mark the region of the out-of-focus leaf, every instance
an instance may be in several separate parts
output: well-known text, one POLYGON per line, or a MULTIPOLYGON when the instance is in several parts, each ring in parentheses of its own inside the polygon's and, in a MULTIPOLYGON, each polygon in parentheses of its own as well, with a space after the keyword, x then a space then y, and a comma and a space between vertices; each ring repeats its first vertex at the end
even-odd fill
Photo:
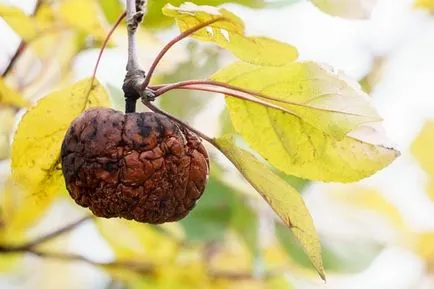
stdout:
POLYGON ((50 23, 41 18, 37 18, 30 16, 26 15, 22 10, 17 7, 9 5, 0 4, 0 15, 13 30, 25 41, 31 41, 37 37, 42 31, 50 25, 50 23))
MULTIPOLYGON (((124 9, 124 8, 120 1, 118 0, 109 0, 111 1, 103 0, 98 0, 99 4, 101 7, 108 21, 111 23, 115 22, 124 9)), ((151 2, 160 2, 158 1, 148 1, 151 2)))
POLYGON ((260 92, 262 96, 255 97, 249 94, 243 94, 248 100, 240 99, 227 95, 234 92, 229 89, 222 89, 222 93, 227 93, 226 100, 234 127, 246 140, 251 146, 274 166, 288 174, 308 179, 347 182, 355 181, 371 175, 389 164, 399 155, 397 151, 384 145, 387 141, 379 123, 380 118, 371 103, 369 97, 360 90, 357 83, 350 82, 341 75, 334 72, 321 65, 311 62, 293 63, 279 67, 263 67, 241 62, 237 62, 217 72, 212 79, 256 92, 260 92))
POLYGON ((253 253, 257 250, 257 219, 256 215, 239 193, 220 180, 217 174, 213 173, 208 182, 205 192, 192 212, 184 219, 181 222, 186 232, 186 239, 192 241, 203 241, 207 242, 214 241, 222 241, 225 234, 231 229, 235 230, 253 253))
POLYGON ((13 184, 13 182, 10 178, 5 184, 2 192, 0 196, 0 206, 2 213, 2 218, 3 228, 5 229, 4 242, 9 244, 12 243, 21 242, 24 237, 25 230, 34 225, 45 212, 46 208, 47 207, 35 205, 33 201, 29 198, 28 198, 25 190, 13 184))
MULTIPOLYGON (((382 249, 377 246, 371 246, 368 244, 355 244, 353 243, 348 245, 344 248, 340 248, 339 252, 331 248, 326 245, 322 246, 322 254, 324 263, 324 267, 327 272, 350 273, 354 273, 359 272, 367 268, 382 249)), ((310 261, 303 252, 303 250, 292 233, 289 231, 281 224, 276 224, 276 236, 290 258, 299 265, 306 268, 312 269, 312 265, 310 261)))
POLYGON ((265 288, 263 289, 292 289, 293 287, 289 282, 285 276, 278 276, 280 277, 275 277, 269 278, 266 280, 265 281, 265 288))
MULTIPOLYGON (((205 78, 218 69, 218 51, 208 48, 202 49, 194 43, 190 43, 188 46, 189 55, 187 60, 179 64, 175 71, 169 74, 163 75, 162 74, 160 83, 171 83, 179 81, 183 79, 201 79, 205 78)), ((203 96, 202 92, 191 91, 187 90, 175 90, 165 94, 165 96, 160 99, 159 105, 165 110, 181 119, 187 120, 193 120, 196 115, 204 106, 209 98, 203 96)))
POLYGON ((24 99, 23 98, 18 92, 11 88, 6 84, 4 79, 0 76, 0 106, 5 105, 17 107, 24 107, 28 105, 28 101, 24 99))
POLYGON ((371 69, 368 74, 359 81, 360 85, 364 92, 368 94, 370 94, 373 90, 382 77, 383 71, 388 59, 385 57, 376 57, 373 61, 371 68, 371 69))
POLYGON ((236 193, 231 188, 219 181, 216 177, 212 175, 209 180, 205 192, 191 213, 184 219, 181 222, 186 232, 187 239, 193 241, 221 241, 228 228, 232 216, 234 203, 236 202, 236 193))
POLYGON ((9 108, 0 108, 0 161, 9 158, 10 152, 10 137, 13 127, 15 120, 15 109, 13 108, 7 107, 9 108))
POLYGON ((418 235, 416 241, 414 250, 427 264, 428 269, 430 272, 434 272, 434 248, 432 244, 434 243, 434 232, 430 231, 431 232, 425 232, 418 235))
POLYGON ((374 189, 363 187, 353 186, 350 188, 341 190, 337 190, 332 192, 332 196, 338 201, 345 204, 346 206, 350 206, 364 210, 368 210, 377 213, 389 221, 395 228, 400 230, 404 232, 407 228, 406 224, 399 210, 392 204, 378 191, 374 189))
POLYGON ((192 37, 204 41, 212 42, 230 51, 237 57, 244 61, 255 64, 262 65, 280 66, 293 61, 299 56, 296 48, 290 45, 270 38, 263 37, 245 36, 244 22, 234 14, 223 8, 217 8, 209 6, 198 6, 189 2, 176 7, 168 3, 163 9, 163 13, 168 16, 175 18, 181 31, 185 31, 202 23, 216 19, 222 19, 192 34, 192 37))
POLYGON ((59 17, 65 22, 71 26, 75 28, 83 31, 95 37, 100 40, 105 39, 107 33, 104 27, 105 25, 102 13, 98 4, 97 0, 65 0, 61 2, 59 9, 59 17))
POLYGON ((414 156, 420 164, 423 169, 431 176, 434 178, 434 155, 432 151, 434 147, 434 120, 430 120, 425 123, 420 133, 415 139, 412 144, 411 150, 414 156))
POLYGON ((314 5, 315 5, 324 12, 329 14, 333 16, 337 16, 346 18, 357 19, 363 19, 370 18, 372 11, 376 4, 377 4, 378 0, 311 0, 314 5))
POLYGON ((104 88, 96 80, 91 89, 91 78, 80 81, 68 88, 50 93, 42 99, 23 116, 15 135, 12 147, 12 173, 15 181, 26 189, 29 193, 27 197, 29 202, 33 202, 38 206, 48 205, 58 193, 64 190, 64 183, 60 166, 60 149, 63 138, 71 122, 79 115, 90 107, 109 106, 108 96, 104 88))
POLYGON ((321 278, 325 279, 325 274, 322 261, 320 243, 310 215, 299 193, 287 183, 272 172, 268 167, 261 163, 251 154, 237 147, 234 143, 232 138, 228 137, 216 139, 218 147, 231 161, 251 184, 269 204, 286 225, 290 228, 311 260, 314 266, 321 278))
MULTIPOLYGON (((162 28, 170 26, 174 23, 174 19, 170 17, 165 16, 162 12, 163 7, 168 2, 162 1, 149 1, 147 7, 147 12, 142 23, 147 27, 158 28, 162 28)), ((265 0, 212 0, 210 1, 200 0, 193 1, 198 5, 210 5, 215 6, 220 5, 226 3, 236 3, 250 7, 255 8, 261 8, 265 6, 265 0)), ((187 1, 181 0, 173 0, 169 2, 173 5, 179 5, 187 1)))
POLYGON ((434 1, 432 0, 415 0, 414 3, 414 7, 417 8, 428 9, 426 10, 434 11, 434 1))
POLYGON ((130 260, 159 265, 171 262, 177 253, 178 245, 177 241, 169 236, 157 230, 153 226, 127 220, 123 219, 102 219, 100 218, 96 220, 96 224, 99 231, 112 248, 117 259, 122 260, 130 260))
POLYGON ((425 123, 420 133, 414 140, 412 144, 411 149, 413 155, 419 163, 422 168, 428 173, 429 177, 429 182, 426 189, 428 194, 433 201, 434 199, 434 156, 432 152, 434 145, 434 121, 430 120, 425 123))

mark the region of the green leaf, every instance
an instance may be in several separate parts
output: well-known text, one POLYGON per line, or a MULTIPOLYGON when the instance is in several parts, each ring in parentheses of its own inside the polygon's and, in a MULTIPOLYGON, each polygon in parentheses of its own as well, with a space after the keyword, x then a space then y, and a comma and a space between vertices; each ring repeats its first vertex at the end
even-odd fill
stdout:
MULTIPOLYGON (((348 242, 348 244, 342 243, 339 244, 339 250, 336 250, 326 245, 322 246, 322 253, 325 270, 328 272, 349 273, 357 273, 367 268, 379 253, 382 248, 376 244, 356 244, 353 242, 348 242)), ((287 230, 282 224, 276 224, 276 236, 288 254, 288 256, 298 264, 306 268, 312 269, 312 265, 310 261, 303 252, 301 247, 292 233, 287 230)))
MULTIPOLYGON (((385 139, 378 122, 380 118, 370 103, 370 99, 353 83, 346 80, 343 76, 331 71, 324 66, 311 62, 292 63, 281 67, 263 67, 245 63, 237 62, 217 72, 211 79, 238 87, 251 90, 260 95, 242 94, 248 100, 232 97, 227 94, 226 101, 234 127, 246 140, 251 146, 274 166, 288 174, 308 179, 347 182, 355 181, 371 175, 389 164, 399 155, 397 151, 384 145, 385 139)), ((223 93, 232 93, 233 91, 226 89, 223 93)))
POLYGON ((38 206, 48 205, 59 192, 64 190, 64 183, 60 166, 60 149, 63 138, 71 122, 89 107, 109 106, 108 96, 105 90, 96 80, 91 88, 91 78, 83 80, 68 88, 50 93, 42 99, 22 117, 15 135, 12 146, 11 166, 13 178, 29 192, 29 201, 38 202, 38 206))
POLYGON ((259 65, 279 66, 294 61, 299 56, 296 48, 290 45, 270 38, 263 37, 245 36, 244 22, 234 14, 223 8, 217 8, 209 6, 198 6, 189 2, 176 7, 168 3, 163 9, 163 13, 168 16, 175 18, 181 31, 185 31, 202 23, 216 19, 220 20, 192 34, 192 37, 204 41, 212 42, 230 51, 237 57, 244 61, 259 65))
POLYGON ((184 227, 187 239, 191 241, 222 241, 228 229, 233 229, 239 234, 253 254, 257 249, 257 218, 255 213, 238 192, 223 182, 215 172, 219 168, 213 167, 211 170, 212 174, 208 182, 205 192, 192 212, 184 219, 180 222, 184 227))
POLYGON ((298 240, 322 279, 326 279, 322 261, 320 242, 311 217, 299 193, 287 183, 276 175, 265 165, 261 163, 251 154, 237 147, 234 143, 233 139, 229 137, 224 137, 215 140, 217 146, 244 176, 269 204, 281 219, 292 231, 298 240))
POLYGON ((231 188, 219 181, 213 174, 209 179, 206 189, 203 195, 192 212, 184 219, 181 222, 186 232, 187 239, 193 241, 217 241, 222 240, 227 229, 228 229, 233 211, 233 204, 235 201, 236 194, 231 188))
MULTIPOLYGON (((167 1, 148 1, 147 6, 147 12, 144 17, 142 24, 146 27, 157 28, 164 28, 173 25, 175 19, 165 16, 162 12, 162 8, 166 5, 167 1)), ((196 0, 195 3, 199 5, 204 4, 208 5, 217 6, 226 3, 235 3, 246 6, 254 8, 260 8, 265 7, 265 0, 207 0, 209 1, 201 0, 196 0)), ((184 0, 173 0, 169 2, 173 5, 179 5, 187 1, 184 0)))
POLYGON ((353 19, 363 19, 370 18, 373 9, 377 3, 377 0, 311 0, 314 5, 315 5, 324 12, 329 14, 333 16, 336 16, 353 19))

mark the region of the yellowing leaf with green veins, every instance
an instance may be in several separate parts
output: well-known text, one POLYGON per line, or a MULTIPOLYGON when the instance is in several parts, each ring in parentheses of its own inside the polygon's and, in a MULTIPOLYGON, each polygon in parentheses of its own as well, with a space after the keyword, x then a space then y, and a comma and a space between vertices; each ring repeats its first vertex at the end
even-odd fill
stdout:
POLYGON ((313 4, 324 12, 329 14, 333 16, 336 16, 353 19, 365 19, 370 17, 373 9, 379 0, 311 0, 313 4))
MULTIPOLYGON (((147 1, 147 11, 145 14, 144 19, 142 23, 145 27, 158 28, 165 28, 169 27, 174 23, 173 19, 162 14, 162 10, 166 3, 165 1, 147 1)), ((251 8, 264 8, 266 0, 213 0, 211 5, 218 6, 227 3, 235 3, 235 4, 247 6, 251 8)), ((210 1, 204 0, 195 0, 194 2, 199 5, 204 4, 210 5, 210 1)), ((177 5, 181 4, 185 2, 184 0, 172 0, 169 2, 173 5, 177 5)))
POLYGON ((244 22, 234 14, 223 8, 217 8, 210 6, 198 6, 192 3, 188 2, 177 7, 167 4, 163 9, 163 13, 167 16, 174 17, 181 31, 185 31, 205 22, 215 19, 222 19, 192 34, 192 37, 204 41, 212 42, 230 51, 237 57, 244 61, 259 65, 279 66, 294 61, 299 56, 296 48, 290 45, 270 38, 263 37, 245 36, 244 22))
POLYGON ((248 100, 231 96, 234 90, 223 88, 221 92, 227 94, 226 101, 234 127, 256 151, 277 168, 289 174, 304 178, 326 181, 350 182, 362 179, 385 167, 393 161, 399 153, 395 150, 382 145, 387 141, 378 122, 380 118, 370 103, 370 99, 358 87, 343 76, 332 71, 324 66, 311 62, 292 63, 279 67, 264 67, 238 62, 216 72, 211 79, 256 92, 256 97, 246 93, 240 95, 248 100))
POLYGON ((23 99, 21 95, 16 91, 8 86, 5 82, 5 81, 1 76, 0 79, 0 107, 3 105, 18 107, 24 107, 28 105, 28 104, 27 100, 23 99))
POLYGON ((65 22, 71 26, 78 29, 83 31, 101 40, 105 39, 107 32, 105 28, 105 21, 103 18, 103 14, 96 0, 65 0, 61 2, 59 10, 59 17, 65 22))
POLYGON ((23 116, 15 135, 12 146, 11 168, 14 179, 22 186, 29 191, 29 196, 37 198, 30 198, 40 206, 51 201, 58 193, 64 190, 64 183, 60 166, 60 154, 61 144, 65 133, 71 122, 84 111, 90 107, 109 106, 109 100, 107 92, 96 80, 91 89, 91 77, 80 81, 70 87, 49 94, 43 98, 23 116))
POLYGON ((286 182, 276 175, 265 165, 261 163, 251 154, 237 147, 231 137, 223 137, 215 140, 218 147, 268 203, 282 220, 292 231, 301 244, 306 253, 310 258, 314 266, 320 275, 322 279, 326 279, 322 261, 319 238, 314 227, 312 219, 299 193, 286 182))

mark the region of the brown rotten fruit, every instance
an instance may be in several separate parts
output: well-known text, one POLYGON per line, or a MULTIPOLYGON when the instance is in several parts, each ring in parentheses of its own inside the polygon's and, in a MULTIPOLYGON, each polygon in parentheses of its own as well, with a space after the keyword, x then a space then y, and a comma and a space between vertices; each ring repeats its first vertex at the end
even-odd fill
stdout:
POLYGON ((97 108, 88 110, 74 120, 66 134, 62 145, 61 154, 62 168, 68 190, 72 198, 81 206, 88 207, 97 216, 109 218, 118 217, 155 224, 179 220, 188 214, 202 194, 206 185, 209 171, 209 163, 207 151, 197 136, 187 129, 163 115, 151 112, 126 114, 112 109, 97 108))

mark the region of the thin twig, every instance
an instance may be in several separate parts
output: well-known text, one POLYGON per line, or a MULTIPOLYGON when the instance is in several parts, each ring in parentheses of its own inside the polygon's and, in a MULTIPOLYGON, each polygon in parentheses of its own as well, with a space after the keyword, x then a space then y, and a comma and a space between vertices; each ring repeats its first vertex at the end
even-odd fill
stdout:
POLYGON ((154 90, 155 97, 174 89, 187 89, 200 90, 212 92, 223 93, 239 98, 265 105, 288 113, 296 116, 294 113, 282 107, 273 105, 262 101, 244 97, 249 96, 258 97, 272 101, 274 101, 296 106, 334 113, 356 116, 364 116, 360 114, 342 111, 311 106, 305 103, 300 103, 272 96, 259 92, 235 86, 227 83, 210 80, 188 80, 175 83, 149 87, 154 90), (228 91, 224 91, 213 89, 211 87, 220 87, 230 90, 228 91))
POLYGON ((91 84, 92 82, 91 88, 93 85, 93 83, 96 77, 97 70, 103 53, 112 35, 121 22, 126 16, 126 12, 123 12, 118 18, 106 37, 100 49, 98 57, 94 68, 92 81, 91 84))
MULTIPOLYGON (((82 262, 103 269, 119 269, 131 271, 143 275, 150 275, 154 274, 157 268, 157 265, 151 263, 117 260, 110 262, 98 262, 81 255, 72 253, 64 253, 44 251, 29 248, 27 249, 22 249, 13 251, 3 252, 12 254, 21 253, 28 253, 41 258, 50 259, 68 262, 82 262)), ((209 277, 215 279, 224 279, 237 281, 242 280, 257 280, 259 279, 249 272, 233 272, 208 269, 207 272, 209 277)), ((275 273, 273 274, 264 275, 263 280, 276 275, 275 273)))
POLYGON ((142 85, 141 90, 145 90, 146 88, 149 84, 152 76, 158 64, 163 57, 173 45, 197 31, 216 22, 220 21, 224 19, 223 17, 219 17, 221 18, 216 18, 205 22, 197 26, 191 28, 183 32, 174 38, 168 43, 162 49, 154 60, 150 68, 149 69, 144 82, 142 85))
POLYGON ((27 244, 20 247, 27 248, 33 248, 45 242, 53 239, 61 235, 74 229, 90 219, 94 216, 86 216, 66 226, 59 229, 48 234, 38 238, 27 244))
MULTIPOLYGON (((292 112, 285 108, 263 100, 261 98, 257 98, 255 95, 241 90, 237 88, 228 90, 226 87, 212 84, 207 81, 200 81, 192 80, 190 81, 185 81, 167 85, 168 86, 161 86, 154 93, 155 97, 159 96, 162 94, 175 89, 181 89, 202 91, 218 93, 231 96, 240 99, 248 101, 259 104, 263 106, 275 109, 292 115, 298 117, 294 112, 292 112)), ((152 89, 155 87, 151 87, 148 89, 152 89)))

